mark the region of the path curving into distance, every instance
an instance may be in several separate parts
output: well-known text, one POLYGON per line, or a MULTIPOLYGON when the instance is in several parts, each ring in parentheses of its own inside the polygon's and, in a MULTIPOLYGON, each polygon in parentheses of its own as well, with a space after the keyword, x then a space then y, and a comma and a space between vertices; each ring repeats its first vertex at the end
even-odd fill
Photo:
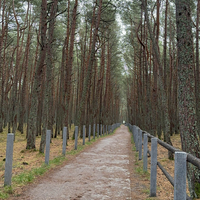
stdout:
POLYGON ((117 129, 115 134, 104 138, 80 154, 78 156, 63 167, 56 171, 44 177, 36 184, 31 185, 26 192, 16 199, 37 200, 105 200, 109 199, 118 200, 127 200, 131 199, 131 193, 130 168, 129 157, 131 149, 131 135, 128 131, 128 128, 121 124, 121 127, 117 129))

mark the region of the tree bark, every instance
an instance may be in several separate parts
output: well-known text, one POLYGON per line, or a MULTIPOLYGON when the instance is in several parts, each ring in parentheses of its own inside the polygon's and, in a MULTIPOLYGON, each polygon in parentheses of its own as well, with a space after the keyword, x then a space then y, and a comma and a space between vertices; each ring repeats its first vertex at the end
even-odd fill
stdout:
MULTIPOLYGON (((72 70, 73 58, 74 48, 75 34, 76 28, 77 12, 78 4, 78 0, 76 0, 74 6, 72 16, 71 29, 71 33, 70 42, 69 53, 67 49, 66 54, 66 96, 65 113, 65 122, 64 122, 66 127, 68 127, 69 119, 69 107, 71 91, 72 70)), ((69 127, 68 130, 69 132, 69 127)))
MULTIPOLYGON (((178 81, 179 87, 178 94, 179 116, 179 121, 181 138, 182 146, 183 151, 185 151, 199 158, 200 156, 199 141, 196 126, 197 120, 196 116, 195 93, 194 65, 193 37, 192 32, 191 14, 190 5, 190 1, 184 0, 176 0, 176 16, 177 32, 178 70, 178 81)), ((199 184, 199 169, 198 173, 192 165, 188 163, 188 171, 187 175, 188 179, 190 194, 192 198, 196 197, 195 188, 196 184, 199 184)))
POLYGON ((37 112, 38 105, 37 98, 42 86, 41 85, 44 73, 44 67, 46 55, 46 41, 47 21, 47 0, 42 0, 41 7, 41 35, 40 48, 40 52, 38 64, 36 69, 36 73, 35 73, 33 86, 32 90, 31 103, 30 111, 28 120, 27 131, 27 143, 26 148, 29 149, 34 149, 35 147, 36 128, 37 112))
POLYGON ((46 72, 45 89, 44 105, 43 120, 43 127, 42 134, 39 151, 42 153, 44 153, 44 149, 46 140, 46 130, 51 130, 53 129, 52 118, 53 112, 52 114, 53 106, 52 108, 53 102, 52 88, 53 68, 53 44, 54 36, 55 20, 57 9, 58 0, 54 0, 54 2, 55 3, 51 4, 51 10, 49 20, 48 36, 47 51, 47 56, 46 54, 47 60, 46 72))
POLYGON ((199 137, 200 137, 200 93, 199 95, 200 89, 200 85, 199 80, 200 82, 199 73, 199 21, 200 5, 200 0, 196 0, 198 1, 197 6, 197 13, 196 30, 196 63, 195 80, 195 91, 196 103, 196 107, 197 123, 197 128, 199 129, 197 129, 199 137))

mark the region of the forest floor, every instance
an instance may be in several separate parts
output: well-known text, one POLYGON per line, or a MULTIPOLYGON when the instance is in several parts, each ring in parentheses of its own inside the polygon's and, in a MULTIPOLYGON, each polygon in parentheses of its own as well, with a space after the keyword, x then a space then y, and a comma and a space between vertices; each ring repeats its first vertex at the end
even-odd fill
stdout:
MULTIPOLYGON (((157 197, 149 198, 150 188, 150 157, 148 160, 148 172, 143 174, 143 165, 142 161, 138 161, 138 154, 135 150, 133 143, 131 145, 131 135, 127 127, 122 126, 115 131, 115 134, 86 144, 84 152, 81 144, 83 140, 79 139, 79 149, 76 153, 73 149, 74 147, 74 141, 69 139, 66 158, 60 160, 60 162, 51 164, 52 168, 42 176, 40 176, 36 179, 30 177, 28 173, 42 166, 44 162, 44 154, 41 154, 37 151, 25 150, 26 141, 25 136, 17 133, 14 148, 13 173, 13 189, 8 192, 11 200, 18 199, 69 199, 73 200, 77 199, 85 199, 89 200, 94 199, 110 199, 161 200, 173 200, 173 188, 158 167, 157 180, 157 197), (15 182, 15 177, 22 177, 19 182, 15 182), (23 181, 23 174, 27 175, 28 180, 23 181)), ((6 137, 0 136, 0 199, 4 199, 1 193, 4 190, 3 185, 4 165, 6 137)), ((158 160, 173 177, 174 171, 174 161, 166 159, 168 152, 158 144, 158 160)), ((52 139, 50 154, 50 159, 54 160, 61 154, 62 148, 62 144, 61 135, 56 139, 52 139)), ((172 144, 177 148, 181 148, 180 135, 171 136, 172 144)), ((39 149, 40 138, 38 137, 36 141, 36 148, 39 149)), ((73 131, 70 131, 70 138, 72 137, 73 131)), ((150 142, 149 147, 150 150, 150 142)))

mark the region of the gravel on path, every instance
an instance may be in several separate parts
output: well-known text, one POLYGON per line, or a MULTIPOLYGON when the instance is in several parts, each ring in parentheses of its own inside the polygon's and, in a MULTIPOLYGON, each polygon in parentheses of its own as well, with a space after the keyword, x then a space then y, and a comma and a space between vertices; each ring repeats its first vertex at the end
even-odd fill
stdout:
POLYGON ((117 129, 115 134, 111 136, 102 139, 90 148, 87 149, 66 165, 58 170, 44 177, 36 184, 31 185, 18 199, 23 200, 64 200, 105 200, 109 199, 118 200, 127 200, 134 199, 139 200, 139 194, 135 193, 133 186, 138 187, 137 182, 134 182, 132 175, 130 163, 131 145, 131 135, 128 131, 128 128, 121 124, 121 127, 117 129))

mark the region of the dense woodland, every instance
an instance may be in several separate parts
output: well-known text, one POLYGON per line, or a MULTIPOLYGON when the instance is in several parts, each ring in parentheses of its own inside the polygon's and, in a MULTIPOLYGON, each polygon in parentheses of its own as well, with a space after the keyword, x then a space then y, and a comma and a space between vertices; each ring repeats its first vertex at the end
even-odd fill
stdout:
MULTIPOLYGON (((61 133, 64 126, 70 129, 72 124, 79 126, 94 124, 103 124, 108 125, 125 120, 140 127, 150 133, 159 137, 164 133, 164 141, 172 145, 169 137, 174 134, 181 134, 182 149, 200 158, 199 144, 200 128, 199 36, 199 22, 200 0, 125 0, 121 1, 111 0, 68 0, 64 1, 60 0, 0 0, 0 132, 7 127, 9 132, 15 133, 17 129, 27 137, 27 149, 35 149, 35 137, 41 134, 40 152, 44 152, 46 129, 52 130, 52 138, 61 133)), ((200 172, 188 164, 188 179, 191 196, 195 197, 199 188, 200 172)), ((169 153, 169 158, 173 159, 173 155, 169 153)))

